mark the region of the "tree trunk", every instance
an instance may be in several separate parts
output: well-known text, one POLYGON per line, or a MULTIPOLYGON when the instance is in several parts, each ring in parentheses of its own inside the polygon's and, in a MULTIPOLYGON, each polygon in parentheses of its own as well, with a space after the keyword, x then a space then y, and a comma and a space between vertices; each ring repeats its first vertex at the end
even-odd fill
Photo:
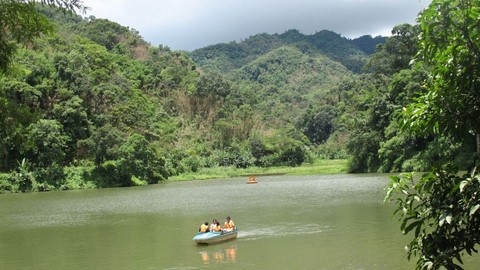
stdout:
POLYGON ((477 132, 476 135, 476 151, 477 157, 480 157, 480 132, 477 132))

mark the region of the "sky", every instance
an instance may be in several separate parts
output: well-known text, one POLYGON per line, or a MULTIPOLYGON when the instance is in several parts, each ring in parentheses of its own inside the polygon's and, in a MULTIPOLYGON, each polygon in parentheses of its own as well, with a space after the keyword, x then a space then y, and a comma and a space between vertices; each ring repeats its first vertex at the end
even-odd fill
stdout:
POLYGON ((145 40, 155 46, 161 45, 169 47, 174 50, 185 50, 189 51, 218 43, 238 42, 258 33, 280 34, 290 29, 297 29, 302 33, 308 35, 324 30, 330 30, 349 38, 354 38, 364 35, 378 35, 389 36, 392 28, 396 25, 403 23, 415 24, 415 20, 419 12, 429 5, 432 0, 83 0, 84 4, 90 8, 85 17, 93 15, 97 18, 105 18, 138 31, 145 40))

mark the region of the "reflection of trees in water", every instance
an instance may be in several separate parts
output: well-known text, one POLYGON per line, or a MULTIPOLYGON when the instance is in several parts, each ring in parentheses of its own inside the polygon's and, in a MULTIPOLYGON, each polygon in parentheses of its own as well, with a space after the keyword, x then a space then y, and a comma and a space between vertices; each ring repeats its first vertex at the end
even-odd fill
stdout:
POLYGON ((210 262, 214 263, 229 262, 235 262, 236 260, 236 246, 232 246, 220 251, 203 251, 199 252, 201 256, 201 259, 204 264, 209 264, 210 262))

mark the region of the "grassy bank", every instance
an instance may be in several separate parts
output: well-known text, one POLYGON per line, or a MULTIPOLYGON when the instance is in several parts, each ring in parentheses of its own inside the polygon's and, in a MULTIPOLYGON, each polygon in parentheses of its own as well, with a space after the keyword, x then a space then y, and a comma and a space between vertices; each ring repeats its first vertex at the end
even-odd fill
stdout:
MULTIPOLYGON (((193 173, 191 172, 169 177, 168 181, 200 180, 205 179, 210 179, 229 178, 250 175, 275 174, 296 175, 331 174, 346 173, 347 169, 347 160, 317 160, 313 163, 295 167, 270 167, 266 168, 260 167, 250 167, 245 169, 241 169, 233 167, 226 167, 204 168, 197 172, 193 173)), ((0 193, 9 193, 37 191, 88 189, 103 187, 108 187, 104 180, 95 176, 92 172, 94 171, 94 166, 88 167, 66 167, 63 171, 65 178, 60 180, 62 184, 55 186, 45 181, 36 181, 34 173, 29 173, 30 177, 26 180, 31 181, 28 188, 21 187, 19 180, 23 180, 22 175, 14 175, 12 181, 12 175, 4 173, 0 173, 0 193)), ((145 184, 143 183, 133 182, 132 185, 145 184)))
POLYGON ((271 167, 267 168, 257 167, 250 167, 245 169, 241 169, 233 167, 204 168, 195 173, 187 173, 176 176, 169 177, 169 181, 196 180, 209 179, 226 178, 237 177, 245 175, 276 174, 299 175, 326 174, 330 174, 347 173, 347 162, 346 158, 341 160, 317 160, 311 164, 307 164, 297 167, 271 167))

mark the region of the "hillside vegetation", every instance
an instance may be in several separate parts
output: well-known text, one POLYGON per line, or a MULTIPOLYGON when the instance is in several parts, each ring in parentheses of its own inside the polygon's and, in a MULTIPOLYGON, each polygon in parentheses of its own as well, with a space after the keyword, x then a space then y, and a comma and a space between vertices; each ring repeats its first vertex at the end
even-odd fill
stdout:
POLYGON ((402 25, 395 28, 391 38, 365 36, 350 40, 330 31, 321 31, 312 35, 304 35, 293 29, 281 34, 259 34, 240 42, 214 45, 189 53, 149 44, 135 30, 104 19, 83 18, 40 6, 41 14, 56 24, 55 33, 37 38, 26 46, 18 49, 7 72, 0 73, 0 122, 0 191, 10 192, 140 185, 155 183, 183 173, 195 173, 203 169, 229 166, 239 168, 281 166, 297 166, 318 158, 349 158, 349 171, 356 172, 398 171, 424 168, 448 158, 461 161, 461 157, 469 154, 469 141, 459 142, 446 138, 420 137, 400 132, 395 117, 402 106, 412 100, 425 77, 422 71, 412 70, 408 64, 416 52, 417 26, 402 25))
POLYGON ((479 97, 480 67, 479 0, 434 0, 418 17, 419 25, 402 24, 394 27, 389 38, 365 36, 350 41, 331 31, 321 31, 309 36, 292 29, 282 34, 259 34, 240 42, 213 45, 190 53, 175 51, 163 46, 156 47, 144 41, 137 31, 103 19, 83 18, 69 14, 83 8, 80 0, 10 1, 0 2, 0 193, 140 185, 160 182, 168 178, 185 179, 192 175, 224 177, 255 172, 287 172, 315 173, 340 172, 335 168, 346 160, 320 163, 319 159, 348 158, 348 172, 396 172, 425 171, 421 178, 408 173, 393 177, 385 199, 396 202, 402 234, 412 232, 413 238, 406 248, 407 258, 417 258, 416 269, 461 269, 463 255, 477 253, 480 236, 480 209, 478 161, 480 154, 480 101, 479 97), (315 165, 324 164, 321 172, 315 165), (307 163, 313 165, 292 168, 307 163))
POLYGON ((321 54, 339 62, 350 70, 357 73, 361 71, 362 67, 366 64, 368 56, 372 54, 376 49, 376 45, 384 43, 387 38, 379 36, 374 38, 367 35, 351 40, 341 36, 335 32, 323 30, 312 35, 305 35, 294 29, 292 29, 280 34, 275 34, 271 35, 265 33, 252 36, 238 43, 234 42, 213 45, 193 51, 191 55, 195 62, 199 63, 202 67, 223 73, 239 68, 253 61, 264 54, 283 46, 290 45, 299 48, 302 52, 307 54, 312 53, 321 54))

